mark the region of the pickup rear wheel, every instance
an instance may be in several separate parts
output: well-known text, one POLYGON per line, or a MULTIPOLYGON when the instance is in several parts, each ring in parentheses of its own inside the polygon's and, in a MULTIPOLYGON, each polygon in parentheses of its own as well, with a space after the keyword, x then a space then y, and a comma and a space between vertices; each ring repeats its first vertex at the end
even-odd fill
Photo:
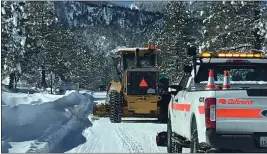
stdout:
POLYGON ((171 121, 169 118, 167 125, 167 151, 168 153, 172 153, 172 147, 171 149, 172 141, 172 137, 171 139, 172 134, 171 127, 171 121))
POLYGON ((191 140, 190 153, 199 153, 199 145, 198 136, 198 132, 196 127, 194 127, 191 135, 191 140))
POLYGON ((171 119, 169 119, 167 125, 167 152, 170 153, 182 153, 182 146, 175 142, 174 143, 173 131, 172 133, 171 123, 171 119))

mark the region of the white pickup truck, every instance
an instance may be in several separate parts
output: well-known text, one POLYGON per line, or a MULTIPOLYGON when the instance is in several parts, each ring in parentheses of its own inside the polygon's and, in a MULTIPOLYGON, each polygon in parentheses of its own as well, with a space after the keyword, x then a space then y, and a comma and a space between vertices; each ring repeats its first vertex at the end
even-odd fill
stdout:
POLYGON ((197 56, 196 53, 196 48, 192 47, 188 49, 188 53, 192 57, 192 64, 184 67, 185 74, 179 86, 172 93, 172 98, 169 104, 168 114, 167 135, 167 149, 168 153, 182 153, 182 148, 190 148, 190 153, 213 152, 262 152, 267 153, 267 61, 263 53, 257 52, 238 53, 224 52, 218 52, 214 53, 204 52, 197 56), (206 89, 211 69, 213 70, 213 76, 214 80, 210 80, 216 87, 212 89, 206 89), (227 89, 222 88, 224 81, 224 72, 226 69, 229 73, 229 84, 227 89))

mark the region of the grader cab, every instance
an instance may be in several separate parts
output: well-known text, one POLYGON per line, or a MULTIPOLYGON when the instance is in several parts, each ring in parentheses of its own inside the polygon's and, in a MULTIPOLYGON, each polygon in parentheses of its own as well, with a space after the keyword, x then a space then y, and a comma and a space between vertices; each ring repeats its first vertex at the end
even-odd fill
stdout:
POLYGON ((157 69, 158 56, 161 50, 157 49, 153 45, 146 48, 129 48, 119 49, 116 53, 118 57, 113 58, 116 71, 118 76, 114 81, 110 82, 107 88, 107 98, 105 104, 96 104, 94 107, 94 115, 101 116, 109 116, 111 123, 120 123, 122 117, 137 117, 158 118, 158 120, 162 122, 166 122, 168 117, 167 112, 168 108, 168 104, 170 100, 170 95, 166 94, 166 89, 168 82, 165 77, 160 77, 160 73, 158 67, 157 69))

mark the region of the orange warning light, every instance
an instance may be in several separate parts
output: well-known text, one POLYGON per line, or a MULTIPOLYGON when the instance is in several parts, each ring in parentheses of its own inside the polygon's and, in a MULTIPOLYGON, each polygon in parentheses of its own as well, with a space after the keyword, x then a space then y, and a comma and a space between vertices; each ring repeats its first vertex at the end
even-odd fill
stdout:
POLYGON ((147 87, 148 86, 147 83, 143 78, 139 85, 139 87, 147 87))
POLYGON ((153 45, 149 45, 148 48, 149 49, 155 49, 157 48, 153 45))

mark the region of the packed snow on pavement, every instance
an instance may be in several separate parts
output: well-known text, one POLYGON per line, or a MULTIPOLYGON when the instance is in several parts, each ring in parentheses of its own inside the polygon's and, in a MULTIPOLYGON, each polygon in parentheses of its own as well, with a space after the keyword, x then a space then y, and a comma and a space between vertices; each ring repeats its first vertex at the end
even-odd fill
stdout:
POLYGON ((87 142, 76 147, 66 152, 69 153, 83 153, 87 152, 94 153, 115 153, 119 152, 124 153, 142 153, 146 152, 153 153, 163 153, 167 152, 165 147, 157 147, 155 140, 157 132, 166 131, 166 125, 157 123, 155 119, 131 118, 123 118, 124 121, 121 123, 110 123, 109 118, 102 118, 99 120, 93 121, 93 127, 85 129, 83 133, 87 141, 87 142))
MULTIPOLYGON (((73 140, 73 135, 66 138, 65 142, 63 142, 59 148, 60 150, 54 152, 79 153, 84 153, 88 152, 93 153, 167 153, 167 147, 158 147, 156 144, 156 136, 159 132, 167 130, 167 125, 158 123, 156 118, 122 118, 122 123, 111 123, 108 118, 100 118, 99 120, 95 120, 94 116, 89 115, 88 119, 89 118, 93 125, 93 126, 85 129, 82 134, 82 138, 80 135, 71 146, 68 149, 64 148, 67 145, 71 145, 69 141, 73 140)), ((93 94, 94 100, 99 100, 93 102, 97 103, 104 103, 106 96, 107 92, 94 92, 93 94)), ((189 153, 189 149, 183 149, 183 153, 189 153)))

